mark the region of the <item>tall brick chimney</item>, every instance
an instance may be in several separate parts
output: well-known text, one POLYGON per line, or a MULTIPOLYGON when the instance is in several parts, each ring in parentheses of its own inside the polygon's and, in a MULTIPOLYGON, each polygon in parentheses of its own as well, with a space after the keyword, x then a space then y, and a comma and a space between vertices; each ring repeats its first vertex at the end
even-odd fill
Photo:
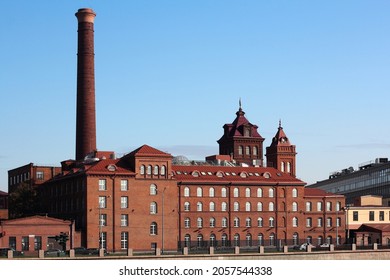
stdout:
POLYGON ((96 15, 92 9, 86 8, 77 10, 79 11, 75 14, 78 20, 78 37, 77 70, 77 104, 76 127, 76 160, 83 160, 86 155, 96 150, 96 129, 95 96, 94 54, 94 20, 96 15))

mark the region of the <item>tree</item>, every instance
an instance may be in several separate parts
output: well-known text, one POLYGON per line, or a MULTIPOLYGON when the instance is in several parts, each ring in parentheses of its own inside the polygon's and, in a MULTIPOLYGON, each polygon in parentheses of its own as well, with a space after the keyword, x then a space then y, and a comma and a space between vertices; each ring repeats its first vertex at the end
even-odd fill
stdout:
POLYGON ((9 216, 11 219, 31 216, 37 213, 38 202, 37 191, 35 187, 25 182, 22 182, 14 189, 10 192, 9 197, 9 216))

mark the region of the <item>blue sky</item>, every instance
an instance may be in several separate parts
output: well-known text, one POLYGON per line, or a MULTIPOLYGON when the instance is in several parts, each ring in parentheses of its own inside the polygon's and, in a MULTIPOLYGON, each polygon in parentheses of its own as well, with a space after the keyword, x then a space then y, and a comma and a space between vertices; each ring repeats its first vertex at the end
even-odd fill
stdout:
POLYGON ((112 150, 118 153, 127 153, 145 143, 176 155, 185 155, 192 159, 200 159, 218 152, 217 141, 223 133, 222 126, 234 120, 240 98, 248 119, 259 126, 259 132, 265 139, 264 148, 269 145, 277 130, 279 119, 292 143, 297 146, 297 176, 308 183, 326 179, 331 172, 380 157, 390 157, 389 101, 390 83, 390 1, 299 1, 232 0, 160 1, 135 0, 131 1, 13 1, 0 2, 0 33, 1 37, 0 70, 1 119, 0 124, 0 190, 7 191, 7 170, 32 162, 44 165, 58 165, 62 160, 74 158, 75 148, 76 63, 77 55, 77 20, 74 15, 79 8, 90 7, 97 13, 95 24, 95 45, 97 121, 97 145, 99 150, 112 150))

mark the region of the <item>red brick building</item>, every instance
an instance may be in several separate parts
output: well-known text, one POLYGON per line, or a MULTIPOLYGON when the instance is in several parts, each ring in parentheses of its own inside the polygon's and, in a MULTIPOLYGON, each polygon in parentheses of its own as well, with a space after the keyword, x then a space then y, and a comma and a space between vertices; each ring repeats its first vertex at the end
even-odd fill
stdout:
MULTIPOLYGON (((81 245, 90 248, 103 247, 110 251, 119 251, 128 249, 143 250, 158 248, 165 250, 176 250, 186 247, 220 247, 243 246, 248 247, 289 245, 293 246, 307 240, 322 242, 344 239, 343 213, 333 209, 340 209, 345 205, 344 197, 323 193, 314 193, 306 190, 304 182, 296 178, 296 151, 280 124, 264 159, 263 138, 258 131, 258 126, 248 121, 240 104, 234 121, 224 125, 223 135, 218 141, 220 154, 207 157, 207 162, 173 161, 172 155, 145 145, 120 158, 116 158, 113 152, 96 151, 96 142, 94 97, 93 24, 95 13, 90 9, 80 9, 76 14, 79 24, 79 42, 77 108, 76 159, 63 161, 61 171, 54 169, 39 187, 41 210, 53 217, 74 221, 76 230, 81 230, 81 245), (326 226, 314 227, 312 221, 321 216, 326 226), (314 212, 309 206, 320 202, 325 204, 314 212), (335 229, 334 220, 339 222, 335 229), (332 207, 327 209, 328 201, 332 207)), ((21 181, 20 172, 11 171, 9 175, 10 186, 21 181)))

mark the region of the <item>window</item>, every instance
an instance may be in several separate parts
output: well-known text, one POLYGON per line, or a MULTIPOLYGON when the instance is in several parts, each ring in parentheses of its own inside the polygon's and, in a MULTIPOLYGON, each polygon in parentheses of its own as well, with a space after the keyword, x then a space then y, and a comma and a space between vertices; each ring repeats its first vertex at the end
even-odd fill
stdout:
POLYGON ((234 246, 240 246, 240 235, 239 234, 235 234, 234 237, 234 246))
POLYGON ((227 218, 223 217, 222 220, 222 226, 223 228, 227 228, 227 218))
POLYGON ((233 221, 233 226, 235 227, 239 227, 240 225, 240 221, 238 217, 235 217, 233 221))
POLYGON ((12 236, 10 236, 9 239, 9 247, 14 250, 16 250, 16 237, 12 236))
POLYGON ((238 154, 241 155, 243 154, 243 146, 239 146, 238 149, 238 154))
POLYGON ((210 242, 209 246, 211 247, 215 247, 216 245, 216 238, 215 234, 211 234, 210 237, 210 242))
POLYGON ((252 226, 251 220, 252 219, 248 217, 247 219, 246 217, 246 227, 248 228, 252 226))
POLYGON ((121 180, 121 191, 127 191, 128 189, 128 181, 126 180, 121 180))
POLYGON ((157 165, 155 165, 153 169, 153 175, 158 175, 159 173, 159 166, 157 165))
POLYGON ((332 211, 332 203, 330 202, 326 202, 326 211, 332 211))
POLYGON ((274 190, 275 189, 271 188, 269 190, 269 197, 272 197, 270 198, 274 197, 274 190))
POLYGON ((158 229, 157 224, 156 222, 152 222, 150 225, 150 235, 157 235, 158 233, 158 229))
POLYGON ((251 192, 250 188, 246 188, 245 192, 245 196, 248 198, 251 197, 251 192))
POLYGON ((323 221, 322 223, 322 218, 318 218, 317 221, 317 227, 322 227, 323 221))
POLYGON ((247 156, 251 155, 251 151, 249 146, 247 146, 245 147, 246 155, 249 155, 247 156))
POLYGON ((215 211, 215 203, 214 202, 210 202, 209 205, 209 211, 215 211))
POLYGON ((233 209, 233 211, 239 211, 239 203, 238 202, 234 202, 233 209))
POLYGON ((328 217, 327 220, 327 227, 332 227, 332 218, 328 217))
POLYGON ((151 202, 150 205, 150 214, 157 214, 157 203, 155 202, 151 202))
POLYGON ((261 188, 258 188, 257 191, 257 197, 262 197, 263 196, 263 192, 261 188))
POLYGON ((379 214, 379 221, 384 221, 384 211, 380 211, 379 214))
POLYGON ((161 166, 160 174, 164 176, 165 174, 166 176, 166 166, 164 165, 161 166))
POLYGON ((151 184, 150 187, 150 195, 157 195, 157 186, 155 184, 151 184))
POLYGON ((121 249, 128 249, 128 232, 121 232, 121 249))
POLYGON ((190 195, 190 191, 189 187, 185 187, 184 190, 184 197, 189 197, 190 195))
POLYGON ((298 192, 296 188, 295 187, 292 191, 292 197, 294 198, 298 197, 298 192))
POLYGON ((128 226, 128 214, 121 214, 121 226, 124 227, 128 226))
POLYGON ((298 211, 298 204, 295 202, 293 202, 292 207, 292 211, 294 212, 298 211))
POLYGON ((227 192, 226 188, 222 188, 221 192, 221 196, 223 197, 227 197, 227 192))
POLYGON ((317 202, 317 211, 322 211, 322 202, 317 202))
POLYGON ((250 202, 246 202, 245 208, 247 212, 250 212, 251 210, 251 203, 250 202))
POLYGON ((358 221, 359 219, 359 215, 358 211, 353 211, 353 221, 358 221))
POLYGON ((126 196, 122 196, 121 199, 121 207, 122 209, 127 208, 128 208, 128 197, 126 196))
POLYGON ((341 209, 341 202, 337 202, 336 205, 336 211, 340 211, 341 209))
POLYGON ((40 236, 35 236, 34 239, 34 250, 37 251, 42 249, 42 237, 40 236))
POLYGON ((191 238, 189 234, 186 234, 184 238, 184 247, 190 247, 191 238))
POLYGON ((22 251, 29 251, 29 237, 27 236, 23 236, 22 239, 22 251))
POLYGON ((274 211, 274 203, 273 202, 269 202, 269 211, 274 211))
POLYGON ((152 173, 152 167, 153 166, 149 165, 147 167, 147 175, 151 175, 152 173))
POLYGON ((254 146, 253 149, 253 155, 256 156, 258 155, 258 150, 257 146, 254 146))
POLYGON ((107 206, 107 197, 105 196, 99 196, 99 208, 106 208, 107 206))
POLYGON ((209 222, 210 228, 214 228, 215 226, 215 218, 211 217, 213 218, 210 218, 209 222))
POLYGON ((233 192, 233 196, 235 197, 239 197, 239 189, 238 188, 234 188, 233 192))
POLYGON ((209 197, 214 197, 215 195, 215 189, 211 187, 209 190, 209 197))
POLYGON ((252 247, 252 235, 249 233, 247 233, 246 238, 246 246, 250 247, 251 245, 252 247))
POLYGON ((287 172, 290 173, 291 171, 291 163, 289 162, 287 162, 287 172))
POLYGON ((260 216, 257 220, 257 226, 259 227, 263 227, 263 220, 260 216))
POLYGON ((197 197, 202 197, 202 192, 203 194, 202 190, 201 186, 200 188, 199 186, 197 189, 197 197))
POLYGON ((202 234, 198 234, 200 235, 197 235, 197 247, 203 247, 204 245, 203 239, 203 235, 202 234))
POLYGON ((269 237, 269 245, 271 246, 275 246, 275 234, 273 233, 271 233, 269 237))
POLYGON ((292 226, 294 227, 298 227, 298 218, 296 217, 295 216, 292 220, 292 226))
POLYGON ((274 223, 274 219, 275 218, 271 217, 269 219, 269 227, 274 227, 275 226, 274 223))
POLYGON ((221 207, 221 211, 227 211, 227 203, 226 202, 222 202, 221 207))
POLYGON ((341 218, 338 217, 336 220, 336 226, 339 227, 341 226, 341 218))
POLYGON ((322 236, 318 236, 317 241, 318 245, 321 245, 323 242, 323 237, 322 236))
POLYGON ((312 227, 312 218, 306 218, 306 227, 312 227))
POLYGON ((107 226, 107 214, 100 214, 99 223, 100 226, 107 226))
POLYGON ((42 171, 37 171, 36 174, 36 179, 39 180, 43 180, 44 178, 44 172, 42 171))
POLYGON ((263 246, 264 244, 264 238, 263 234, 259 233, 261 234, 258 234, 258 246, 263 246))
POLYGON ((294 246, 298 245, 299 238, 298 235, 299 237, 298 233, 295 232, 293 235, 292 240, 293 238, 293 245, 296 245, 294 246))
POLYGON ((189 202, 185 202, 184 205, 184 211, 190 211, 190 203, 189 202))
POLYGON ((199 217, 197 220, 197 226, 198 228, 202 228, 203 226, 203 219, 199 217))
POLYGON ((258 202, 257 205, 257 211, 261 212, 262 210, 263 212, 263 206, 262 202, 258 202))
POLYGON ((203 210, 203 206, 202 202, 198 202, 197 205, 197 210, 198 212, 203 210))
POLYGON ((312 203, 310 202, 306 202, 306 211, 308 212, 312 211, 312 203))
POLYGON ((143 175, 145 174, 145 165, 141 165, 140 168, 140 174, 143 175))
POLYGON ((227 239, 227 235, 226 234, 222 234, 221 241, 221 245, 222 247, 226 247, 228 244, 227 239))
POLYGON ((184 223, 184 227, 186 228, 190 228, 190 218, 185 218, 184 223))
POLYGON ((375 219, 375 212, 373 211, 369 211, 369 221, 374 221, 375 219))
POLYGON ((281 171, 284 172, 285 172, 285 163, 283 162, 281 162, 281 171))
POLYGON ((99 179, 99 191, 103 191, 107 190, 106 184, 106 180, 104 179, 99 179))

